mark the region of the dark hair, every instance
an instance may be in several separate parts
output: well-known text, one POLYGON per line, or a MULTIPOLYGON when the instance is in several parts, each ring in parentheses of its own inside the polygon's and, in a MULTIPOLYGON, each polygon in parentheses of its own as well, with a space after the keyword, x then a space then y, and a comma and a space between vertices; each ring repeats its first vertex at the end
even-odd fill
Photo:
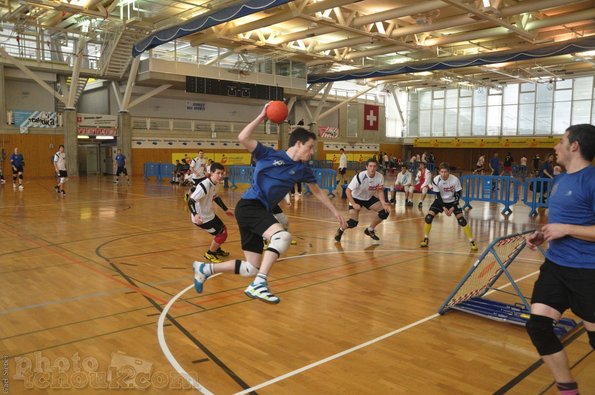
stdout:
POLYGON ((578 124, 576 125, 572 125, 565 130, 568 132, 568 137, 569 143, 578 142, 582 158, 588 161, 592 161, 595 156, 595 126, 588 124, 578 124))
POLYGON ((376 157, 371 158, 366 161, 366 168, 369 163, 374 163, 378 164, 378 162, 375 158, 376 157))
POLYGON ((448 163, 446 162, 441 162, 438 167, 440 171, 440 169, 446 169, 450 171, 450 167, 448 163))
POLYGON ((317 138, 316 134, 303 128, 298 127, 290 134, 288 146, 291 147, 295 145, 299 140, 303 145, 310 140, 316 140, 317 138))
POLYGON ((64 145, 60 144, 62 145, 59 145, 59 149, 60 147, 65 148, 64 145))
POLYGON ((217 170, 221 170, 224 171, 224 166, 221 164, 217 162, 213 162, 210 167, 211 173, 213 173, 217 170))
POLYGON ((345 151, 344 148, 341 148, 340 151, 344 152, 345 151))

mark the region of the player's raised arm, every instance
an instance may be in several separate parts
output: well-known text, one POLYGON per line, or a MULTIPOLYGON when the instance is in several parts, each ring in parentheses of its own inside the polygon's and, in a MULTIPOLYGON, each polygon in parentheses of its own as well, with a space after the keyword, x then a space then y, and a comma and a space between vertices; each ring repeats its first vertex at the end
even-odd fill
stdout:
POLYGON ((241 145, 246 148, 249 152, 253 152, 256 148, 258 141, 252 138, 252 134, 263 121, 266 120, 266 110, 268 103, 263 108, 260 114, 251 122, 245 126, 238 136, 238 139, 241 145))

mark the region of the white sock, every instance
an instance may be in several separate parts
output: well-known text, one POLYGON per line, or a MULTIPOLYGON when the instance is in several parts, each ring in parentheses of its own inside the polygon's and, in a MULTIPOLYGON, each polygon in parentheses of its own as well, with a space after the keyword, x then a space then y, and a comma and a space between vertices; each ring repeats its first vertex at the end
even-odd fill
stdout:
POLYGON ((253 282, 254 285, 262 284, 266 284, 267 282, 267 275, 262 273, 258 273, 253 282))

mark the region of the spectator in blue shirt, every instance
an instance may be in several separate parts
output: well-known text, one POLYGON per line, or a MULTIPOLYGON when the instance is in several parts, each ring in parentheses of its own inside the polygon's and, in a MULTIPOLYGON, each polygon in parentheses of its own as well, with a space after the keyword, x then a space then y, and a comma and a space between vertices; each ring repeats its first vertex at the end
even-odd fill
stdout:
POLYGON ((256 162, 251 186, 245 192, 235 208, 235 214, 239 227, 242 247, 246 260, 232 260, 217 264, 198 262, 193 263, 195 289, 200 293, 203 289, 203 284, 211 275, 222 272, 239 274, 243 276, 256 276, 253 282, 243 292, 251 298, 275 304, 281 300, 269 290, 267 275, 281 254, 287 250, 291 243, 291 236, 278 221, 272 211, 297 182, 306 182, 314 196, 324 204, 335 216, 342 228, 347 226, 343 217, 337 210, 324 191, 320 190, 312 170, 305 164, 313 157, 316 134, 298 126, 289 137, 289 148, 285 151, 266 147, 251 136, 262 122, 266 120, 266 112, 267 104, 258 116, 241 131, 238 137, 240 143, 252 154, 256 162), (263 236, 269 243, 263 254, 263 236))
POLYGON ((532 297, 531 314, 526 326, 530 338, 536 349, 552 373, 559 392, 568 395, 578 394, 578 386, 570 370, 568 359, 562 344, 554 332, 554 324, 559 321, 564 311, 568 309, 582 319, 587 333, 590 346, 595 350, 595 168, 591 163, 595 155, 595 126, 587 124, 569 126, 555 150, 558 162, 565 167, 566 172, 555 177, 549 201, 549 214, 548 223, 527 239, 527 246, 533 248, 545 242, 549 242, 549 247, 545 255, 545 261, 541 267, 538 279, 535 283, 532 297))
POLYGON ((499 159, 498 154, 496 151, 493 156, 490 160, 489 162, 489 166, 493 176, 499 176, 501 171, 500 170, 500 163, 499 159))

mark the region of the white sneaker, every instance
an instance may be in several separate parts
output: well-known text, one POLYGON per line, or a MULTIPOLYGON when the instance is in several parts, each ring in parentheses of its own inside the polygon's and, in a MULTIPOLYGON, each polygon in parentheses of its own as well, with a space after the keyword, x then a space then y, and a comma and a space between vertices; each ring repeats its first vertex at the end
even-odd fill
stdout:
POLYGON ((194 283, 194 287, 197 293, 202 293, 203 287, 204 282, 208 279, 209 275, 205 274, 204 271, 207 264, 202 262, 196 261, 193 262, 194 283))
POLYGON ((18 189, 19 191, 23 191, 24 189, 23 185, 19 185, 18 189))

